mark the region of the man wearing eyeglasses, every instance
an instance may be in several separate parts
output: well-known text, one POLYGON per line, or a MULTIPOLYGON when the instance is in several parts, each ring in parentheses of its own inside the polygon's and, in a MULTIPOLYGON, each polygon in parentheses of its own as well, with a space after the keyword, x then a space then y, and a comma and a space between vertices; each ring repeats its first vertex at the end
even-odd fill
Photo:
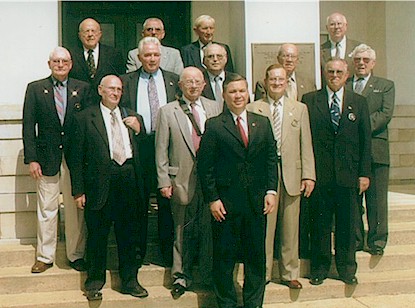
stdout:
POLYGON ((203 90, 202 95, 207 98, 214 100, 218 103, 221 111, 224 107, 222 93, 223 91, 223 83, 226 77, 229 72, 225 71, 227 60, 227 56, 226 49, 222 45, 216 44, 212 44, 204 49, 204 57, 203 62, 206 67, 206 69, 203 74, 206 85, 203 90))
POLYGON ((206 244, 211 241, 210 224, 210 214, 208 208, 204 203, 200 184, 196 170, 196 158, 201 137, 204 131, 205 121, 210 118, 219 114, 221 110, 216 102, 200 96, 205 85, 202 72, 197 67, 186 67, 180 76, 179 86, 183 94, 181 98, 160 108, 158 115, 158 128, 156 132, 156 160, 158 180, 158 187, 162 196, 170 200, 170 204, 173 216, 174 229, 173 264, 171 272, 173 280, 173 287, 171 292, 174 299, 179 298, 191 284, 193 261, 196 254, 200 265, 199 269, 205 272, 203 281, 211 280, 210 274, 211 266, 211 255, 206 244))
MULTIPOLYGON (((281 45, 278 51, 277 59, 278 63, 282 65, 285 70, 287 74, 287 86, 285 95, 289 98, 295 101, 299 101, 304 94, 316 90, 314 79, 309 76, 306 76, 299 74, 295 71, 299 62, 299 54, 297 46, 294 44, 286 43, 281 45)), ((256 85, 255 92, 255 101, 266 97, 266 92, 265 87, 263 81, 258 81, 256 85)))
POLYGON ((310 198, 311 212, 311 245, 310 284, 315 285, 321 285, 328 276, 332 258, 331 238, 333 214, 335 218, 335 256, 336 266, 339 277, 345 284, 354 285, 358 283, 356 276, 357 266, 355 252, 356 237, 355 232, 356 211, 358 196, 368 189, 370 181, 371 169, 371 132, 369 114, 366 99, 344 88, 348 77, 348 67, 346 61, 338 58, 327 61, 324 72, 327 84, 323 89, 304 95, 302 100, 308 106, 315 159, 316 175, 316 185, 313 193, 310 198))
POLYGON ((82 210, 76 208, 71 192, 70 173, 68 167, 70 157, 72 153, 72 135, 75 114, 86 107, 90 88, 88 83, 67 77, 72 66, 71 56, 68 50, 62 47, 57 47, 50 54, 48 64, 52 74, 47 78, 30 83, 27 87, 23 110, 23 128, 24 162, 29 165, 29 171, 32 178, 36 180, 37 188, 37 244, 36 261, 31 270, 32 273, 41 273, 53 266, 56 254, 58 213, 59 207, 59 196, 62 191, 65 214, 65 227, 66 253, 70 266, 79 271, 84 271, 86 268, 84 260, 85 242, 85 231, 84 214, 82 210))
POLYGON ((325 83, 323 71, 326 63, 330 58, 335 57, 343 59, 347 62, 349 69, 350 73, 353 74, 354 70, 353 62, 350 56, 351 53, 356 46, 360 44, 360 42, 347 38, 346 36, 348 25, 346 17, 342 13, 335 12, 327 17, 326 26, 329 36, 329 40, 322 44, 320 48, 320 57, 322 72, 322 78, 323 84, 325 83))
POLYGON ((79 30, 78 34, 81 45, 70 49, 73 59, 73 67, 70 73, 70 77, 88 82, 91 86, 91 96, 92 102, 98 104, 100 100, 100 97, 97 89, 102 77, 110 74, 121 75, 124 71, 124 62, 123 58, 118 50, 110 46, 100 43, 102 32, 100 24, 95 20, 91 18, 87 18, 82 21, 79 26, 79 30))
MULTIPOLYGON (((376 63, 376 52, 371 48, 363 43, 355 48, 352 54, 355 70, 355 74, 348 81, 346 88, 365 97, 367 101, 369 110, 372 135, 372 175, 371 184, 369 188, 365 193, 367 221, 369 226, 367 238, 368 252, 373 255, 383 255, 384 249, 386 245, 388 236, 388 202, 387 198, 389 177, 389 168, 390 160, 389 156, 388 125, 392 118, 395 98, 395 89, 393 81, 378 77, 373 75, 372 71, 376 63)), ((362 216, 362 211, 358 211, 357 227, 356 231, 357 241, 356 246, 357 250, 364 250, 364 230, 362 216)))
MULTIPOLYGON (((183 62, 179 50, 174 48, 161 45, 161 54, 160 67, 165 70, 180 75, 183 69, 183 62)), ((143 24, 142 37, 156 37, 160 42, 164 39, 165 35, 164 25, 161 19, 157 18, 147 18, 143 24)), ((138 57, 138 48, 129 51, 127 61, 127 73, 132 72, 136 70, 142 66, 141 62, 138 57)))

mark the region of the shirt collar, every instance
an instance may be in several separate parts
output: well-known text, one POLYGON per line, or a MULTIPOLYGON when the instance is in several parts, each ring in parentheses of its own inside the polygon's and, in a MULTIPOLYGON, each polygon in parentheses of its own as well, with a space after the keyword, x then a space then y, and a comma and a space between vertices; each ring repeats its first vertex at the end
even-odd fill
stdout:
POLYGON ((366 83, 371 76, 371 73, 368 73, 370 74, 364 77, 358 77, 355 75, 354 74, 353 82, 357 82, 359 78, 360 79, 361 79, 365 81, 366 83))
MULTIPOLYGON (((215 82, 215 79, 216 75, 214 75, 207 70, 208 75, 211 82, 215 82)), ((218 75, 217 76, 221 77, 222 81, 225 79, 225 72, 223 71, 218 75)))
MULTIPOLYGON (((182 98, 184 102, 188 105, 189 108, 192 103, 192 102, 189 101, 191 100, 188 100, 183 94, 182 98)), ((201 102, 200 97, 194 102, 198 107, 202 107, 202 103, 201 102)))
POLYGON ((237 115, 233 113, 233 112, 229 110, 232 116, 235 123, 236 123, 237 118, 240 117, 246 124, 247 122, 247 113, 246 109, 239 115, 237 115))
MULTIPOLYGON (((51 76, 52 78, 53 83, 54 87, 55 85, 59 80, 58 81, 55 77, 51 76)), ((68 78, 67 78, 63 81, 62 82, 63 86, 66 87, 68 82, 68 78)))
POLYGON ((110 109, 103 104, 101 100, 100 105, 100 107, 101 111, 109 115, 110 115, 112 111, 116 114, 120 113, 118 105, 114 110, 113 110, 110 109))
MULTIPOLYGON (((345 47, 346 43, 346 34, 340 42, 338 42, 340 46, 341 47, 345 47)), ((331 43, 331 48, 336 48, 336 44, 338 44, 330 39, 332 38, 329 38, 329 39, 331 43)))
POLYGON ((338 91, 334 92, 327 86, 326 87, 329 98, 330 100, 335 92, 336 94, 336 95, 339 99, 343 97, 344 89, 344 87, 340 88, 338 91))
POLYGON ((150 73, 147 72, 143 69, 142 68, 140 75, 140 77, 147 79, 149 79, 151 74, 154 78, 157 78, 159 74, 160 70, 159 68, 156 72, 150 74, 150 73))
MULTIPOLYGON (((94 53, 94 54, 98 54, 99 52, 99 43, 97 43, 96 47, 93 49, 92 49, 94 53)), ((84 45, 83 47, 84 53, 88 53, 89 49, 87 47, 86 49, 84 45)))

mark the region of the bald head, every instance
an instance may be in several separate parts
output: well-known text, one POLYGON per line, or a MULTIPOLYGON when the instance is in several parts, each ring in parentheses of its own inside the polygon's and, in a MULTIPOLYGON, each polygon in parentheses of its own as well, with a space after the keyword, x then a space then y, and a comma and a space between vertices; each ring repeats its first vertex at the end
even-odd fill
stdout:
POLYGON ((98 92, 101 97, 101 101, 103 105, 112 110, 113 110, 118 106, 122 93, 122 82, 120 78, 114 75, 107 75, 101 79, 100 85, 98 87, 98 92))
POLYGON ((336 12, 327 17, 326 26, 326 28, 329 34, 330 38, 333 42, 339 42, 343 39, 346 34, 347 30, 347 22, 346 18, 343 14, 336 12))
POLYGON ((209 72, 216 76, 220 74, 224 69, 226 65, 227 61, 227 54, 226 50, 222 45, 218 44, 209 44, 204 50, 204 58, 203 62, 209 72))
POLYGON ((295 70, 298 63, 298 49, 296 45, 290 43, 286 43, 282 45, 281 46, 278 53, 278 61, 283 67, 286 70, 287 76, 291 76, 295 70))
POLYGON ((100 24, 95 20, 91 18, 87 18, 80 23, 78 35, 83 45, 86 49, 93 49, 96 47, 100 40, 102 35, 100 24))
POLYGON ((191 67, 186 67, 183 71, 180 76, 179 86, 183 94, 189 101, 193 102, 197 100, 200 96, 204 88, 205 84, 204 77, 202 72, 199 68, 190 66, 191 67))

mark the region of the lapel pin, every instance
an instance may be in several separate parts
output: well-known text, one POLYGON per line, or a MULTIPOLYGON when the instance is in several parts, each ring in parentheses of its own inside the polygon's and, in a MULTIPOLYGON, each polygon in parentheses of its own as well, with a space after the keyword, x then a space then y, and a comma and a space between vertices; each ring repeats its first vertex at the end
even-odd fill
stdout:
POLYGON ((348 119, 353 122, 356 120, 356 117, 354 113, 349 113, 348 115, 348 119))
POLYGON ((350 110, 352 110, 352 106, 349 105, 348 108, 350 110))
POLYGON ((73 96, 71 97, 76 97, 78 94, 79 93, 75 90, 73 90, 71 94, 73 96))
POLYGON ((44 89, 43 92, 44 94, 48 94, 50 92, 46 89, 44 89))
POLYGON ((74 108, 77 110, 80 110, 81 108, 81 104, 78 102, 74 104, 74 108))
POLYGON ((256 125, 255 121, 254 123, 253 121, 252 126, 255 127, 256 125))
POLYGON ((172 81, 170 81, 169 85, 172 86, 174 85, 172 81))

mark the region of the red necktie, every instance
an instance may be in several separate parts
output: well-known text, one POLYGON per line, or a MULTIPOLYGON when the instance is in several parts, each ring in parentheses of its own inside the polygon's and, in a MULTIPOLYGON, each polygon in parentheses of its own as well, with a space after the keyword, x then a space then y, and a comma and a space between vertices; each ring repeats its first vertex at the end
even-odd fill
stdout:
POLYGON ((239 115, 237 118, 237 125, 241 136, 244 144, 247 149, 248 146, 248 138, 246 133, 241 123, 241 118, 239 115))

